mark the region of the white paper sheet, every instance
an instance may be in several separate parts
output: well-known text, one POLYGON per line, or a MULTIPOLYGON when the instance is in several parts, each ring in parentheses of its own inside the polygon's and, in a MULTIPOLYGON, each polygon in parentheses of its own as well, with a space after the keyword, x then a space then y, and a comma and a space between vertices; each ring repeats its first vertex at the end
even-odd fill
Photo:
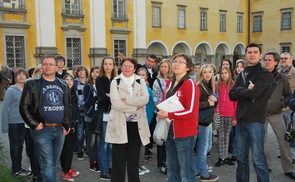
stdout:
POLYGON ((184 108, 182 104, 180 103, 179 98, 175 95, 174 95, 170 97, 159 104, 157 105, 158 109, 160 109, 164 110, 168 112, 174 112, 184 110, 184 108))

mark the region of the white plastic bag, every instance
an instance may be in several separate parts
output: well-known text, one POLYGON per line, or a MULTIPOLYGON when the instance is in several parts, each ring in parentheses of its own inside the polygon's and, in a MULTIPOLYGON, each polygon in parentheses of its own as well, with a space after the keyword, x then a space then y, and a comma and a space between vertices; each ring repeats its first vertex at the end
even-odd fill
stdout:
POLYGON ((169 130, 169 127, 171 122, 170 122, 165 119, 164 120, 160 119, 157 116, 156 121, 157 121, 155 129, 154 128, 153 139, 154 141, 157 145, 162 146, 167 139, 169 130))

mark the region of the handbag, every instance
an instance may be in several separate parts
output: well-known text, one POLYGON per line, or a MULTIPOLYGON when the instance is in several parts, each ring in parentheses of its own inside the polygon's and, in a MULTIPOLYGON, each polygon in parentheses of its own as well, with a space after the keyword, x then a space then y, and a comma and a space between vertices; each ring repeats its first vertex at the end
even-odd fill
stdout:
POLYGON ((164 120, 160 119, 157 116, 156 121, 157 121, 156 126, 153 133, 153 139, 156 144, 160 146, 162 146, 164 144, 168 137, 169 128, 170 126, 170 122, 168 122, 165 118, 164 120))
POLYGON ((213 130, 218 130, 218 129, 220 126, 221 118, 218 107, 217 107, 216 111, 213 116, 213 120, 212 127, 213 130))
POLYGON ((199 112, 199 124, 203 126, 209 126, 213 121, 214 107, 212 106, 204 109, 200 109, 199 112))
POLYGON ((100 109, 96 110, 92 119, 90 126, 90 132, 94 134, 98 134, 102 132, 103 118, 103 110, 102 108, 98 108, 100 109))

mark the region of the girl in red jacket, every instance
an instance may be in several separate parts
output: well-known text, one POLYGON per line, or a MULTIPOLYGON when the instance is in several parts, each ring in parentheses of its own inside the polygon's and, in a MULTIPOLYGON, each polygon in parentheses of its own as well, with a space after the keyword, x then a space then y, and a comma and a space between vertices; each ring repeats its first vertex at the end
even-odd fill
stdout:
POLYGON ((217 85, 218 101, 218 107, 221 118, 220 125, 218 129, 217 130, 217 136, 218 152, 219 156, 218 161, 215 165, 215 167, 219 167, 223 165, 223 164, 234 165, 235 163, 231 161, 231 160, 228 156, 229 135, 231 130, 232 125, 236 124, 235 114, 237 103, 236 101, 231 101, 229 97, 229 91, 232 87, 234 85, 234 81, 232 79, 232 73, 230 69, 226 67, 220 69, 220 78, 217 85))

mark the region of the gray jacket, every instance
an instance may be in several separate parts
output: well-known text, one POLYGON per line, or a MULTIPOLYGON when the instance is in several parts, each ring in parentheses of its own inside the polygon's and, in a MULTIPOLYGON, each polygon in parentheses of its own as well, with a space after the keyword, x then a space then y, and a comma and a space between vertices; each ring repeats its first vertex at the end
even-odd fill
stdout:
POLYGON ((290 85, 286 76, 281 74, 282 73, 277 73, 274 79, 270 89, 271 89, 272 93, 270 98, 268 104, 267 116, 278 114, 282 113, 282 109, 288 106, 288 101, 291 96, 291 90, 290 85))
POLYGON ((17 86, 13 85, 9 87, 5 94, 4 99, 1 116, 2 126, 2 131, 3 133, 7 133, 8 131, 8 126, 9 124, 13 124, 24 123, 24 121, 21 116, 19 110, 19 105, 22 92, 17 86))

